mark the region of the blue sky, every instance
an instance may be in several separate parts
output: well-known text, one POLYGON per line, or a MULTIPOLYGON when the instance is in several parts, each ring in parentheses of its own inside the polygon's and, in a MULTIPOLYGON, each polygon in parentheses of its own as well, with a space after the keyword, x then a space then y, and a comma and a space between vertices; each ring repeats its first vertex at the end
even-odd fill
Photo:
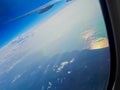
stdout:
POLYGON ((58 4, 62 4, 62 2, 58 3, 51 9, 53 10, 50 10, 42 14, 34 13, 26 17, 22 18, 19 19, 12 22, 10 22, 3 24, 3 22, 7 22, 8 21, 24 14, 41 6, 42 6, 50 1, 51 0, 34 0, 34 2, 30 0, 20 0, 16 2, 16 0, 12 0, 10 1, 6 0, 2 1, 4 0, 0 1, 0 3, 3 3, 2 8, 0 8, 0 14, 1 12, 0 17, 0 47, 4 46, 6 44, 11 40, 17 36, 17 35, 22 33, 26 30, 27 30, 33 26, 34 26, 36 22, 40 22, 41 20, 41 22, 49 17, 54 13, 55 13, 60 5, 58 4), (53 12, 52 13, 52 14, 49 13, 53 12), (6 12, 7 11, 9 12, 6 12))
POLYGON ((16 0, 18 1, 14 0, 0 0, 0 8, 1 6, 0 11, 0 22, 2 22, 9 19, 16 17, 25 13, 38 7, 43 5, 48 2, 52 0, 16 0))

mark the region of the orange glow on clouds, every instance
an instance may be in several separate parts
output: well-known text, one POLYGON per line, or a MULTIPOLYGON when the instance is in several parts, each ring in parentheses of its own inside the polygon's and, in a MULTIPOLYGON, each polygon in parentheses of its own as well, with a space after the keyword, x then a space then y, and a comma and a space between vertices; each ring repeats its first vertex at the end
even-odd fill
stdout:
POLYGON ((94 30, 89 30, 81 37, 85 40, 86 40, 92 37, 94 34, 95 33, 94 30))
POLYGON ((92 40, 90 44, 90 49, 100 49, 104 48, 109 47, 108 39, 106 38, 97 38, 99 39, 92 40))

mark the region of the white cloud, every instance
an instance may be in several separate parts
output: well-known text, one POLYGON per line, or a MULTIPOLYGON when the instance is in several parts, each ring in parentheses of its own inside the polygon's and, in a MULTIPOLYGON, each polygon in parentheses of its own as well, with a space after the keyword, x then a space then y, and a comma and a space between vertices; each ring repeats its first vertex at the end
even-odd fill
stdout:
POLYGON ((47 90, 51 88, 52 86, 52 82, 48 82, 48 85, 47 90))
POLYGON ((73 63, 75 60, 75 58, 72 58, 70 61, 70 63, 73 63))
POLYGON ((69 64, 69 62, 67 61, 63 62, 62 62, 60 66, 59 68, 58 66, 57 72, 60 72, 65 66, 69 64))
POLYGON ((70 74, 73 72, 69 71, 66 73, 70 74))
MULTIPOLYGON (((75 58, 73 58, 69 61, 65 61, 61 63, 59 67, 58 67, 56 72, 61 72, 64 68, 66 66, 73 63, 75 60, 75 58)), ((68 71, 68 73, 69 73, 69 72, 68 71)))

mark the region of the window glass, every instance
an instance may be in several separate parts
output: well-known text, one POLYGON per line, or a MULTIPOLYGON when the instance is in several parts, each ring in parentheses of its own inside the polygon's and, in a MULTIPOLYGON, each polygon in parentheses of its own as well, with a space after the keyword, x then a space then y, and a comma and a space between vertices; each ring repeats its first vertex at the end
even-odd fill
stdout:
POLYGON ((33 0, 35 1, 29 0, 1 0, 2 7, 0 10, 0 90, 106 90, 108 85, 110 70, 110 56, 108 39, 107 32, 104 19, 99 0, 33 0))

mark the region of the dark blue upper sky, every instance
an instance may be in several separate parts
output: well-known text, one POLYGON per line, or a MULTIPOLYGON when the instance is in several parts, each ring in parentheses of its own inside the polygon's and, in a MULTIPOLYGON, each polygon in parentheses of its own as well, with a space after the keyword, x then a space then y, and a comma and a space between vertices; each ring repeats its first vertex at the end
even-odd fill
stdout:
MULTIPOLYGON (((35 1, 29 0, 17 0, 17 3, 16 0, 0 0, 0 6, 3 8, 0 8, 0 47, 4 46, 6 44, 15 37, 19 34, 23 32, 29 28, 34 24, 36 23, 34 22, 38 22, 38 19, 42 21, 42 20, 46 19, 43 17, 47 17, 51 15, 47 15, 50 13, 45 13, 41 14, 35 13, 28 16, 24 18, 21 18, 12 22, 9 22, 4 24, 4 22, 6 22, 17 17, 22 15, 32 10, 36 9, 36 8, 41 6, 49 2, 50 1, 52 0, 33 0, 35 1)), ((50 9, 49 11, 51 12, 50 9)))
POLYGON ((38 7, 43 5, 48 2, 52 0, 0 0, 0 24, 12 18, 14 18, 25 13, 34 9, 38 7))

